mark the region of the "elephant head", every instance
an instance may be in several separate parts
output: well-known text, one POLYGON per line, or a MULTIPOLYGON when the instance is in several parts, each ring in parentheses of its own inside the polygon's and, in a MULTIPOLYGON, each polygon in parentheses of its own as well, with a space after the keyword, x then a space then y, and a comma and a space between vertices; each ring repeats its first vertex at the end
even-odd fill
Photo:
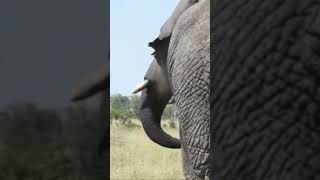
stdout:
MULTIPOLYGON (((210 134, 209 132, 210 128, 209 124, 210 118, 209 113, 210 57, 210 21, 209 0, 202 0, 198 1, 188 0, 181 0, 171 16, 162 27, 160 33, 159 38, 151 44, 155 49, 154 56, 162 70, 159 74, 163 77, 167 78, 168 86, 159 86, 159 88, 167 87, 164 91, 169 93, 164 96, 160 95, 151 89, 153 82, 148 86, 149 88, 142 95, 142 100, 147 103, 142 103, 141 110, 142 118, 149 117, 142 121, 147 123, 156 118, 159 122, 162 110, 173 93, 176 106, 177 114, 180 124, 180 140, 182 152, 184 169, 186 178, 191 179, 203 179, 210 174, 209 163, 210 134), (154 101, 149 101, 160 97, 162 100, 154 101), (152 109, 150 104, 157 104, 152 109), (147 107, 150 110, 146 111, 147 107)), ((170 138, 165 138, 171 142, 170 138)))
POLYGON ((149 44, 156 51, 152 54, 156 57, 152 62, 144 78, 145 78, 144 82, 135 89, 133 93, 136 93, 143 90, 142 95, 142 103, 139 114, 145 131, 149 138, 160 145, 170 148, 180 148, 181 146, 180 140, 172 137, 163 131, 161 127, 161 116, 166 105, 169 101, 172 96, 172 94, 168 80, 168 75, 165 60, 167 52, 168 43, 168 39, 162 40, 157 39, 149 44))

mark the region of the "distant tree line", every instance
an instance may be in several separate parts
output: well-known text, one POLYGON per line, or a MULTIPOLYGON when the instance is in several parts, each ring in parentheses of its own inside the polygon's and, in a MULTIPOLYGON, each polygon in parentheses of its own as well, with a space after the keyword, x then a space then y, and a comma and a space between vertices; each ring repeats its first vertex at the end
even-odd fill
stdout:
MULTIPOLYGON (((130 120, 133 119, 138 119, 139 121, 139 111, 141 104, 141 100, 140 95, 124 96, 120 94, 115 94, 110 97, 110 113, 111 120, 119 120, 119 122, 123 124, 127 124, 131 122, 130 120)), ((174 110, 174 105, 170 104, 171 105, 167 105, 162 116, 162 119, 173 120, 175 119, 174 110)))

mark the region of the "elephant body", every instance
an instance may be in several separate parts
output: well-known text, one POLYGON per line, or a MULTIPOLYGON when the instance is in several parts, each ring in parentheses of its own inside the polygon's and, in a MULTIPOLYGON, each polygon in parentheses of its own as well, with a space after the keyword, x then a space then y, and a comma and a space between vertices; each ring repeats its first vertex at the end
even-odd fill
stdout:
POLYGON ((175 99, 177 112, 177 116, 180 122, 180 134, 183 158, 183 163, 187 178, 193 179, 197 178, 202 179, 209 173, 209 152, 210 142, 209 138, 210 132, 209 117, 210 119, 209 105, 210 71, 210 24, 209 20, 210 14, 209 5, 209 1, 200 1, 187 9, 179 18, 174 28, 171 36, 167 59, 169 79, 175 99))
POLYGON ((209 162, 210 134, 209 98, 210 80, 210 22, 210 0, 204 0, 200 1, 192 0, 181 0, 173 13, 161 29, 160 36, 149 45, 155 49, 154 57, 160 68, 162 73, 153 73, 156 75, 150 77, 150 67, 145 78, 151 82, 142 93, 142 103, 140 113, 140 117, 144 126, 145 131, 150 138, 162 146, 173 148, 178 148, 181 146, 182 151, 183 167, 186 179, 204 179, 210 175, 210 166, 209 162), (161 115, 165 106, 173 95, 176 106, 176 110, 180 125, 180 141, 174 139, 163 132, 160 126, 161 115), (164 76, 167 81, 167 86, 155 86, 160 80, 152 80, 157 75, 164 76), (163 92, 164 87, 166 93, 156 93, 163 92))
POLYGON ((213 47, 214 59, 211 63, 212 98, 210 102, 211 114, 211 138, 215 144, 209 151, 215 155, 211 159, 211 164, 214 164, 214 172, 209 179, 241 180, 320 180, 320 128, 319 123, 320 101, 320 58, 320 30, 319 1, 313 0, 296 0, 292 1, 274 0, 256 0, 252 1, 242 0, 226 0, 224 1, 217 1, 212 5, 213 47))

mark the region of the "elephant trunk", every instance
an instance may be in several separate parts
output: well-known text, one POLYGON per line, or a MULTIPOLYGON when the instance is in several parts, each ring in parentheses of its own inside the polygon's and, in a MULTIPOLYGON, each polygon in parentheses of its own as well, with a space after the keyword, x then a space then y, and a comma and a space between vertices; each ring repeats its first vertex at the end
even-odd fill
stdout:
POLYGON ((143 91, 142 94, 141 99, 142 97, 142 102, 140 111, 139 115, 142 122, 143 127, 147 135, 151 140, 160 145, 169 148, 180 148, 181 144, 180 140, 173 137, 169 135, 165 132, 163 130, 161 127, 161 116, 167 103, 156 98, 143 91))

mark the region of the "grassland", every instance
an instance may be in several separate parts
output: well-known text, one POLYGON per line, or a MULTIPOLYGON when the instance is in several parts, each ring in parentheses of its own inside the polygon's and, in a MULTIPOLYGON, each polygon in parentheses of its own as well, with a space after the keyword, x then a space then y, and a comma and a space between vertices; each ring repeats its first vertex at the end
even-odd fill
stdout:
MULTIPOLYGON (((110 174, 112 180, 120 179, 123 180, 133 180, 131 179, 140 180, 170 180, 183 179, 183 175, 181 161, 181 154, 179 149, 177 150, 169 149, 159 146, 148 139, 143 130, 139 121, 133 119, 134 126, 130 128, 118 125, 114 122, 111 126, 111 137, 110 141, 111 145, 111 165, 110 174)), ((164 130, 173 136, 178 137, 178 128, 171 128, 167 125, 164 130)))

